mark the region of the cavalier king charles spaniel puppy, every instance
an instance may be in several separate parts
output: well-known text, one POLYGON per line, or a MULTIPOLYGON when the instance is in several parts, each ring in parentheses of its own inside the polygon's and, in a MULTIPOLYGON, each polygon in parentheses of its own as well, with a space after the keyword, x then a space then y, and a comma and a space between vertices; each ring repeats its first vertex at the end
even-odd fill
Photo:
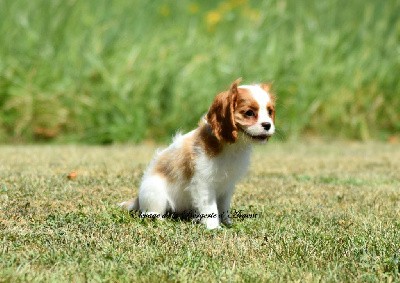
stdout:
POLYGON ((166 213, 181 214, 190 213, 198 220, 205 224, 208 229, 220 228, 220 223, 230 226, 232 222, 229 214, 231 199, 237 182, 246 172, 249 165, 252 143, 264 143, 275 133, 275 96, 271 93, 269 84, 239 85, 240 78, 232 83, 228 90, 220 93, 216 96, 208 112, 200 122, 198 127, 187 134, 175 136, 171 145, 165 149, 158 152, 149 165, 143 177, 137 198, 121 203, 120 206, 130 210, 140 211, 141 217, 163 218, 166 213))

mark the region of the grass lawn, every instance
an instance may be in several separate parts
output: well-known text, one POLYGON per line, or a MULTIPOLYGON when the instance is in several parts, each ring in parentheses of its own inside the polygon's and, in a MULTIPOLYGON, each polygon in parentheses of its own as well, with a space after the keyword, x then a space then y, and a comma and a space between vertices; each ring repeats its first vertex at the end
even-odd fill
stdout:
POLYGON ((377 143, 273 143, 256 148, 253 154, 252 166, 246 178, 238 184, 232 208, 247 213, 258 213, 256 218, 236 219, 233 227, 208 232, 203 226, 176 220, 158 222, 135 218, 116 207, 117 203, 136 194, 142 173, 155 148, 149 145, 100 147, 78 146, 0 146, 0 282, 41 281, 126 281, 154 282, 159 281, 279 281, 400 281, 400 145, 377 143), (77 177, 71 180, 66 177, 72 171, 77 171, 77 177))

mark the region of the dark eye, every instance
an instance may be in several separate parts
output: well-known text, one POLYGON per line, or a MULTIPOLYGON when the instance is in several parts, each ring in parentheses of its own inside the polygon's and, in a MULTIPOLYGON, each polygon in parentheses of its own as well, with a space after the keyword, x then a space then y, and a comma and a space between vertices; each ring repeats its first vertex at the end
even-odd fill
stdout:
POLYGON ((255 113, 251 110, 249 110, 245 112, 245 115, 250 117, 255 116, 255 113))
POLYGON ((270 117, 273 113, 273 109, 268 109, 268 113, 270 117))

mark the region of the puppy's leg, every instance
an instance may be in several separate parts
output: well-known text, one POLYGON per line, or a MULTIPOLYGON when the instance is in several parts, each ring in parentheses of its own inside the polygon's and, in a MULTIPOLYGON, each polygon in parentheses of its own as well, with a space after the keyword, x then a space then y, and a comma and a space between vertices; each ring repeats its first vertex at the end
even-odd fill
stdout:
POLYGON ((221 195, 218 199, 218 210, 221 216, 221 222, 227 226, 231 226, 232 225, 232 221, 230 217, 230 206, 232 197, 234 190, 234 184, 230 184, 225 190, 223 195, 221 195))
POLYGON ((163 219, 162 217, 166 212, 168 203, 167 192, 167 181, 163 178, 159 176, 155 175, 150 175, 145 178, 142 183, 139 192, 139 208, 142 215, 146 215, 153 216, 152 218, 156 218, 163 219))
POLYGON ((197 181, 199 182, 194 181, 191 185, 190 190, 194 206, 198 211, 201 222, 206 225, 207 229, 212 229, 221 228, 219 222, 217 202, 215 194, 215 190, 206 186, 202 180, 197 181))

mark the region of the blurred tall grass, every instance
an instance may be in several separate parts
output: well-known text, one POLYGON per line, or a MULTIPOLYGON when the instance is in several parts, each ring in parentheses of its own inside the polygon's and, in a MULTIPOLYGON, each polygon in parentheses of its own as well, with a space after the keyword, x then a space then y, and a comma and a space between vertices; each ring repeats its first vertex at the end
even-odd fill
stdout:
POLYGON ((264 81, 272 81, 279 98, 278 103, 277 125, 280 139, 296 139, 304 135, 324 136, 330 138, 371 139, 383 139, 400 131, 400 1, 394 0, 324 0, 276 0, 254 1, 239 0, 213 1, 77 0, 0 0, 0 142, 29 142, 37 140, 74 141, 89 143, 138 142, 147 139, 164 140, 180 129, 184 131, 193 128, 217 92, 224 89, 237 77, 243 77, 245 83, 264 81))

